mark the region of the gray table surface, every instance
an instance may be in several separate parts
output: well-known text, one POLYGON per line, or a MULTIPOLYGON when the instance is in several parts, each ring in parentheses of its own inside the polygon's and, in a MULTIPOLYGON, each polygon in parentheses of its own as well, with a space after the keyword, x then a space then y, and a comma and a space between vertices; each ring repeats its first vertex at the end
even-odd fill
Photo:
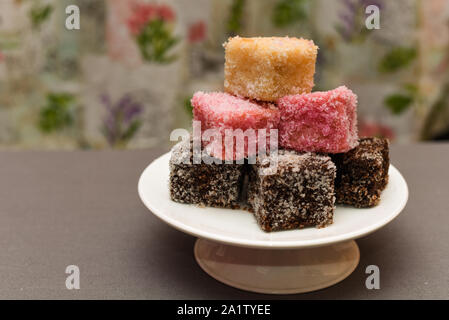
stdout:
POLYGON ((135 151, 41 152, 0 152, 0 299, 255 299, 275 298, 292 299, 449 299, 449 144, 416 144, 407 146, 393 146, 391 152, 392 163, 403 173, 409 185, 410 195, 407 206, 397 219, 382 229, 357 241, 361 251, 360 263, 354 273, 342 282, 332 287, 308 294, 279 296, 253 294, 229 287, 214 280, 202 271, 193 258, 192 249, 195 239, 166 225, 148 211, 139 200, 136 188, 139 175, 152 160, 161 154, 162 150, 135 151), (80 290, 68 290, 65 286, 65 267, 73 264, 80 267, 80 290), (369 290, 365 288, 366 267, 373 264, 379 266, 381 289, 369 290))

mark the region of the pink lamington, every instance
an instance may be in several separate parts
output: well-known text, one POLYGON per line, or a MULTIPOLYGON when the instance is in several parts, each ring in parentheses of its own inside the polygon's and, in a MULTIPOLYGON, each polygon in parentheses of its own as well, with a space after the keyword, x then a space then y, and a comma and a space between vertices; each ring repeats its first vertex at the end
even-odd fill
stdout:
POLYGON ((344 86, 341 86, 333 90, 324 92, 315 92, 307 94, 286 96, 278 100, 278 105, 281 119, 279 127, 279 143, 281 147, 289 148, 298 151, 313 152, 336 153, 346 152, 358 145, 357 122, 357 97, 351 90, 344 86))
POLYGON ((212 156, 222 159, 230 159, 235 160, 254 155, 259 147, 257 144, 259 134, 258 129, 264 129, 267 137, 267 147, 269 148, 270 129, 278 129, 280 117, 278 109, 272 103, 259 103, 234 96, 230 94, 219 92, 206 93, 202 92, 196 92, 192 99, 194 120, 200 121, 202 134, 206 129, 218 129, 222 137, 222 141, 213 141, 205 143, 203 138, 203 146, 207 148, 212 156), (227 129, 241 129, 244 134, 247 129, 254 129, 255 135, 245 138, 244 148, 243 152, 237 148, 234 141, 232 147, 225 146, 224 142, 225 133, 227 129), (256 150, 247 147, 250 142, 256 145, 256 150))

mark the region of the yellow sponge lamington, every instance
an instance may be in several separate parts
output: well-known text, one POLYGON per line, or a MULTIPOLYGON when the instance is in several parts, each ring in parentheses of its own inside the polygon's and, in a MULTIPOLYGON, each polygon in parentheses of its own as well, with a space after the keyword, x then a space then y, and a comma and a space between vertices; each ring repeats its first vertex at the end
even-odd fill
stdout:
POLYGON ((225 45, 225 81, 224 85, 226 92, 239 96, 264 101, 274 101, 286 95, 310 93, 314 85, 314 74, 318 47, 310 40, 287 37, 264 37, 244 38, 238 37, 229 38, 225 45))

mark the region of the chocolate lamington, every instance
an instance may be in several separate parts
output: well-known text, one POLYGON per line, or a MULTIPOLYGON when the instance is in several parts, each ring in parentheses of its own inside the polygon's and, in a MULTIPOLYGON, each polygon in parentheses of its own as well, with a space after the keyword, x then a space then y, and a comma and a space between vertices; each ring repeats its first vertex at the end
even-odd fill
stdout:
POLYGON ((345 153, 334 155, 333 159, 337 167, 336 192, 336 201, 340 204, 345 204, 361 208, 376 206, 380 200, 381 192, 386 186, 388 182, 389 158, 389 141, 384 138, 369 137, 371 138, 361 138, 359 146, 345 153))
POLYGON ((203 162, 199 164, 195 164, 193 160, 193 154, 192 141, 187 141, 176 144, 172 149, 171 158, 169 163, 170 171, 169 187, 171 199, 176 202, 206 206, 230 208, 235 208, 239 207, 239 200, 243 176, 243 164, 219 164, 215 163, 207 164, 203 162))
MULTIPOLYGON (((335 204, 334 183, 336 175, 336 168, 330 157, 311 153, 298 153, 294 151, 279 150, 277 157, 278 161, 277 166, 273 166, 270 158, 259 160, 255 164, 250 166, 249 173, 248 202, 261 228, 266 232, 302 228, 308 226, 324 227, 332 223, 335 204)), ((271 157, 277 156, 274 153, 271 157)))

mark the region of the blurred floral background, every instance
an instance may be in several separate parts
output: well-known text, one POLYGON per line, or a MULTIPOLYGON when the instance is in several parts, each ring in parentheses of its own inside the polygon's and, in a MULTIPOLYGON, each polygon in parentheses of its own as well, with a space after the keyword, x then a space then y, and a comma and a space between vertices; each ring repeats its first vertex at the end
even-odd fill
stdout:
POLYGON ((224 54, 222 43, 230 36, 294 36, 312 39, 320 46, 315 90, 328 90, 344 83, 359 95, 359 134, 385 136, 397 142, 404 143, 416 141, 449 139, 449 0, 163 0, 0 0, 0 149, 56 149, 145 148, 168 145, 170 132, 176 127, 190 127, 191 113, 190 98, 195 91, 222 90, 224 54), (381 30, 367 30, 364 26, 366 5, 375 4, 381 9, 381 30), (65 27, 65 7, 77 3, 81 13, 81 30, 68 31, 65 27))

